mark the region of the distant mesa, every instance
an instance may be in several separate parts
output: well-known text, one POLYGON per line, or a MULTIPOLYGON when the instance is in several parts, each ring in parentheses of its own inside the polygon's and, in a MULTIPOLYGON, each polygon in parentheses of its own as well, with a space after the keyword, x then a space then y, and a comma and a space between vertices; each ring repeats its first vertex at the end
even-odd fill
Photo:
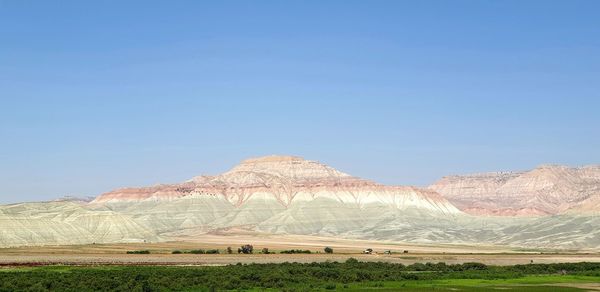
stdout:
POLYGON ((54 200, 52 201, 59 202, 72 202, 89 203, 96 199, 94 198, 96 197, 88 196, 64 196, 62 197, 54 200))
POLYGON ((459 176, 446 176, 428 188, 439 193, 460 209, 470 214, 477 215, 508 216, 534 216, 553 215, 576 212, 596 212, 600 211, 597 207, 600 200, 600 167, 596 165, 572 168, 559 165, 542 165, 532 170, 523 172, 511 172, 478 174, 459 176))

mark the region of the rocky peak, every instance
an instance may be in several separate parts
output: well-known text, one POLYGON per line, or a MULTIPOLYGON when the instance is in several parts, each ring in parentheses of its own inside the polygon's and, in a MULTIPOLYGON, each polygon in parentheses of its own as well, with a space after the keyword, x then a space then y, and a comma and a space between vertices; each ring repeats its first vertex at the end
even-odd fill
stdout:
POLYGON ((244 159, 240 164, 244 165, 249 164, 275 163, 287 162, 291 162, 296 161, 296 162, 305 161, 305 159, 301 157, 297 156, 279 155, 271 155, 267 156, 244 159))

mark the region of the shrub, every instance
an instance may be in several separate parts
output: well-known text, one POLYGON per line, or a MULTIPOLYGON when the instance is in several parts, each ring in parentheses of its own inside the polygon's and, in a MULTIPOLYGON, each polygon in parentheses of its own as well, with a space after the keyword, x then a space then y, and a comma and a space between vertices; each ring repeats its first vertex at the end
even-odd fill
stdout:
POLYGON ((176 250, 171 253, 173 254, 181 254, 184 252, 177 250, 176 250))
POLYGON ((209 249, 211 250, 206 250, 206 252, 204 253, 209 254, 218 254, 220 253, 218 249, 209 249))
POLYGON ((313 253, 309 250, 301 250, 298 249, 294 250, 284 250, 279 253, 283 254, 309 254, 313 253))
POLYGON ((150 254, 150 251, 148 250, 139 250, 137 251, 128 251, 125 253, 130 254, 150 254))
POLYGON ((328 283, 325 285, 325 289, 330 290, 335 290, 336 288, 336 284, 334 283, 328 283))
POLYGON ((414 271, 425 271, 427 270, 427 266, 425 264, 421 263, 414 263, 408 266, 409 270, 414 271))
POLYGON ((231 247, 227 247, 227 252, 228 254, 232 254, 233 252, 232 248, 231 247))
POLYGON ((334 253, 333 252, 333 249, 330 247, 325 247, 324 249, 325 253, 330 254, 334 253))
POLYGON ((205 254, 206 252, 204 250, 200 249, 196 250, 192 250, 186 253, 193 254, 205 254))
POLYGON ((468 263, 463 263, 462 266, 463 270, 486 270, 487 268, 488 267, 484 264, 483 263, 467 262, 468 263))
POLYGON ((253 253, 253 246, 248 244, 242 246, 238 249, 238 253, 251 254, 253 253))
POLYGON ((262 250, 262 254, 269 254, 270 253, 268 248, 263 248, 262 250))
POLYGON ((548 275, 550 281, 562 276, 556 273, 564 272, 574 276, 600 276, 600 263, 533 264, 510 266, 487 266, 473 263, 457 264, 431 263, 407 266, 400 264, 377 262, 360 262, 351 257, 345 263, 331 262, 267 264, 241 264, 213 267, 192 267, 128 266, 105 268, 85 267, 51 267, 19 269, 9 272, 0 272, 0 291, 152 291, 208 291, 239 290, 298 291, 336 289, 348 288, 353 283, 364 283, 360 286, 367 288, 378 288, 387 286, 387 281, 396 281, 400 290, 407 283, 400 283, 406 280, 423 281, 457 279, 511 279, 531 275, 548 275), (425 269, 421 272, 415 273, 415 269, 425 269))

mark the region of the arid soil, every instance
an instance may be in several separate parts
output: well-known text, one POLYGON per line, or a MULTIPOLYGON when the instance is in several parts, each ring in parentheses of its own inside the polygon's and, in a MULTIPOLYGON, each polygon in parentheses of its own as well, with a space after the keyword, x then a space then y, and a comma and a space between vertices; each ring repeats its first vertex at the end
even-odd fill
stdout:
POLYGON ((0 249, 0 266, 72 265, 221 265, 243 263, 319 262, 326 261, 344 261, 351 257, 364 261, 381 261, 408 264, 419 262, 441 262, 452 263, 479 262, 491 265, 506 265, 536 263, 580 262, 600 262, 600 253, 559 253, 548 251, 528 251, 516 250, 504 247, 484 246, 467 246, 421 245, 354 240, 307 236, 271 236, 206 234, 202 237, 177 242, 93 245, 28 247, 0 249), (314 254, 261 254, 257 253, 249 255, 237 254, 237 247, 244 244, 253 244, 256 252, 260 252, 265 247, 274 252, 289 249, 310 249, 314 254), (170 254, 175 250, 191 250, 194 249, 220 249, 221 255, 170 254), (125 252, 134 250, 149 250, 152 254, 144 255, 132 255, 125 252), (322 249, 327 246, 334 248, 334 254, 324 254, 322 249), (371 248, 377 253, 368 255, 361 252, 367 248, 371 248), (233 248, 235 254, 224 254, 228 245, 233 248), (383 253, 387 250, 393 251, 391 255, 383 253))
POLYGON ((200 266, 223 265, 241 263, 272 263, 295 262, 307 263, 314 262, 335 261, 342 262, 352 257, 362 261, 378 261, 408 264, 419 262, 444 262, 449 264, 469 262, 479 262, 490 265, 503 265, 526 264, 531 262, 538 263, 589 262, 600 262, 600 255, 557 255, 487 254, 421 254, 409 256, 401 255, 386 255, 378 254, 374 255, 354 254, 263 254, 241 255, 236 254, 202 255, 185 254, 181 255, 161 254, 139 255, 113 254, 42 254, 36 255, 14 254, 2 255, 0 257, 0 266, 28 266, 51 265, 196 265, 200 266))
POLYGON ((201 266, 224 265, 240 263, 275 263, 294 262, 307 263, 314 262, 335 261, 342 262, 352 257, 362 261, 378 261, 408 264, 419 262, 423 263, 430 262, 444 262, 449 264, 471 262, 478 262, 490 265, 505 265, 526 264, 531 262, 538 263, 553 263, 576 262, 600 262, 600 255, 544 255, 500 254, 493 255, 475 254, 470 255, 462 254, 422 254, 409 256, 399 255, 393 255, 335 254, 330 255, 324 254, 263 254, 241 255, 236 254, 204 255, 193 255, 189 254, 179 255, 161 254, 139 255, 111 254, 43 254, 35 255, 11 254, 0 256, 0 265, 5 267, 18 266, 63 265, 85 266, 90 265, 149 265, 172 266, 201 266))

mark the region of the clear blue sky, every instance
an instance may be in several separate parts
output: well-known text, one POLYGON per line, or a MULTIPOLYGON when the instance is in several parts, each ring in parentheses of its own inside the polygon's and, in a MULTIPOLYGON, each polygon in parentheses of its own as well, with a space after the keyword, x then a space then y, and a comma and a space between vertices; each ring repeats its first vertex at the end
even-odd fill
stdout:
POLYGON ((600 1, 212 1, 0 1, 0 199, 1 203, 48 199, 68 195, 95 195, 118 187, 182 181, 199 174, 219 174, 247 157, 271 154, 292 154, 326 163, 346 172, 388 184, 426 185, 446 174, 529 169, 544 163, 576 165, 600 163, 600 1))

